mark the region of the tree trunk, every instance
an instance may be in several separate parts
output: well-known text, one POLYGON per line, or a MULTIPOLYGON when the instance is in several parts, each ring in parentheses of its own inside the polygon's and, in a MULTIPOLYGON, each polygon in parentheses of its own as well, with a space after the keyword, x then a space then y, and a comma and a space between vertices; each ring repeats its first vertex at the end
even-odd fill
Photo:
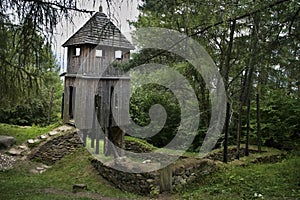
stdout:
POLYGON ((236 159, 239 159, 240 157, 240 143, 241 139, 242 123, 242 118, 243 108, 242 101, 239 109, 238 120, 237 135, 237 146, 236 159))
POLYGON ((256 103, 257 111, 256 109, 257 121, 257 134, 258 142, 257 140, 258 144, 258 152, 261 153, 261 134, 260 119, 260 98, 259 100, 260 96, 260 89, 258 85, 258 92, 256 98, 256 103))
POLYGON ((249 97, 247 100, 247 124, 246 137, 245 152, 245 156, 249 156, 249 140, 250 124, 250 108, 251 104, 250 99, 249 97))
MULTIPOLYGON (((232 52, 233 45, 234 39, 234 35, 236 24, 236 20, 234 20, 230 26, 230 38, 227 51, 226 53, 226 57, 224 69, 222 70, 222 74, 224 81, 225 89, 227 93, 228 90, 228 84, 230 68, 230 64, 232 52)), ((224 138, 224 145, 223 158, 223 162, 227 163, 228 159, 228 133, 230 118, 230 104, 231 103, 227 102, 226 113, 225 123, 224 138)))
POLYGON ((224 143, 223 158, 223 162, 226 163, 228 162, 228 132, 229 128, 230 116, 230 111, 231 107, 229 102, 227 102, 226 113, 225 125, 224 136, 224 143))
POLYGON ((52 87, 50 95, 50 102, 49 106, 48 119, 48 124, 50 124, 51 120, 52 111, 54 96, 54 87, 52 87))
POLYGON ((245 91, 247 79, 248 72, 248 68, 246 68, 246 71, 244 77, 243 75, 241 81, 242 85, 241 87, 242 87, 241 91, 240 100, 239 111, 238 116, 237 133, 237 146, 236 159, 239 159, 240 157, 240 143, 242 127, 242 121, 243 107, 245 99, 245 91))

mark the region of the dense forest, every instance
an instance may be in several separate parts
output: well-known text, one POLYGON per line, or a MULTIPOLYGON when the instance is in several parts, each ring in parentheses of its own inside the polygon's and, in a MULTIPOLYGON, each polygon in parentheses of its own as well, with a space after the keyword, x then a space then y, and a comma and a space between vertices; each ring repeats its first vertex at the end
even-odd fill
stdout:
MULTIPOLYGON (((131 23, 135 28, 148 27, 161 27, 175 30, 192 38, 204 46, 215 62, 223 78, 227 95, 227 115, 222 137, 219 141, 218 146, 224 146, 226 152, 227 145, 236 145, 239 151, 241 142, 246 144, 246 154, 248 154, 247 148, 250 144, 257 145, 259 150, 261 145, 265 145, 283 149, 292 149, 296 147, 299 139, 300 122, 299 124, 300 108, 299 100, 300 94, 300 80, 299 55, 300 43, 299 32, 300 28, 299 3, 295 1, 236 1, 232 2, 220 1, 174 1, 146 0, 139 6, 140 14, 138 20, 131 23)), ((144 49, 135 55, 131 62, 122 67, 128 70, 145 63, 157 63, 166 64, 177 70, 187 78, 192 86, 197 96, 201 113, 200 124, 197 136, 190 150, 198 150, 206 133, 210 119, 211 107, 209 92, 201 75, 194 69, 192 65, 180 57, 166 51, 159 51, 151 49, 144 49)), ((180 121, 179 108, 174 95, 169 91, 156 85, 148 85, 134 94, 131 103, 131 115, 141 125, 149 123, 150 118, 147 113, 150 106, 158 102, 165 106, 168 113, 167 124, 159 134, 147 140, 157 146, 165 146, 174 135, 180 121), (142 106, 139 109, 136 105, 142 106)), ((155 73, 152 78, 154 81, 155 73)))
MULTIPOLYGON (((201 1, 191 0, 187 1, 175 0, 170 1, 152 0, 142 0, 139 7, 140 14, 137 21, 130 22, 133 27, 161 27, 175 30, 192 38, 203 46, 213 59, 223 78, 227 95, 227 110, 224 130, 217 146, 226 147, 233 144, 239 149, 241 143, 256 145, 265 145, 285 149, 291 149, 296 148, 300 130, 299 118, 300 114, 300 78, 299 61, 300 37, 299 2, 291 0, 265 1, 201 1)), ((0 30, 1 38, 7 38, 1 42, 0 59, 1 75, 0 122, 23 125, 45 125, 59 120, 62 92, 62 83, 59 77, 59 67, 56 63, 55 55, 51 51, 51 40, 55 26, 64 18, 71 19, 74 13, 90 14, 90 11, 80 8, 80 1, 3 0, 0 4, 0 30)), ((165 51, 158 52, 154 49, 144 49, 133 55, 131 62, 121 66, 126 71, 145 63, 157 63, 166 64, 179 72, 187 78, 192 86, 198 99, 201 116, 197 136, 189 150, 194 151, 199 150, 210 121, 211 107, 209 92, 201 75, 194 69, 192 65, 176 55, 165 51)), ((153 84, 139 89, 132 95, 130 105, 130 113, 133 120, 140 125, 147 125, 150 120, 148 112, 151 105, 159 103, 165 107, 168 115, 166 124, 158 134, 146 140, 158 147, 166 145, 175 134, 180 122, 180 107, 174 95, 166 88, 153 84)), ((117 2, 107 0, 108 6, 117 2)))

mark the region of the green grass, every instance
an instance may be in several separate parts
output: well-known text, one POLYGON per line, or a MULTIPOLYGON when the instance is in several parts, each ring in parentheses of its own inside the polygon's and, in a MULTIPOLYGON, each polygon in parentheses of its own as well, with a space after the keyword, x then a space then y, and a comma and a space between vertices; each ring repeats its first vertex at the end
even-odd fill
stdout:
MULTIPOLYGON (((255 193, 260 194, 266 199, 273 199, 277 200, 286 199, 300 199, 300 158, 297 154, 288 157, 279 163, 259 164, 251 164, 251 160, 259 156, 259 154, 252 154, 247 158, 241 158, 241 160, 226 164, 220 164, 221 169, 217 172, 200 179, 193 185, 176 194, 171 194, 164 196, 160 199, 188 199, 192 200, 211 199, 221 200, 240 199, 263 199, 254 196, 255 193)), ((92 198, 76 196, 72 192, 72 185, 78 183, 83 183, 88 185, 87 192, 100 194, 105 197, 124 199, 150 199, 133 194, 123 192, 114 187, 100 176, 98 172, 93 168, 88 159, 91 156, 85 148, 81 148, 71 154, 66 156, 43 174, 33 174, 28 171, 38 164, 37 163, 28 161, 22 161, 13 169, 6 171, 0 171, 0 199, 14 200, 16 199, 29 200, 60 199, 58 200, 76 199, 87 200, 92 198), (48 193, 43 191, 50 188, 54 191, 62 191, 62 193, 58 192, 48 193)), ((39 135, 46 133, 56 127, 56 125, 43 128, 41 127, 23 127, 0 124, 0 134, 13 136, 17 139, 17 143, 20 144, 28 139, 33 138, 39 135)), ((277 150, 263 148, 268 151, 262 155, 277 154, 281 152, 277 150)), ((135 138, 126 137, 126 140, 134 140, 147 145, 147 143, 135 138)), ((198 155, 190 153, 189 156, 193 157, 198 155)))
POLYGON ((255 197, 255 193, 262 195, 264 199, 300 199, 300 188, 298 184, 300 184, 300 157, 292 157, 287 159, 286 159, 279 163, 267 164, 251 164, 246 167, 239 167, 235 165, 228 165, 222 170, 199 181, 199 183, 193 186, 189 187, 186 191, 181 194, 181 199, 199 200, 202 199, 225 199, 262 199, 258 197, 255 197))
POLYGON ((26 127, 20 127, 22 126, 4 124, 0 123, 0 135, 4 135, 13 136, 16 140, 17 145, 19 145, 28 140, 28 139, 32 139, 37 137, 50 131, 59 126, 59 124, 55 124, 45 127, 34 126, 30 127, 24 126, 26 127))
MULTIPOLYGON (((93 192, 98 193, 104 196, 122 198, 134 198, 138 195, 123 192, 115 188, 100 176, 97 171, 93 168, 88 159, 90 155, 85 148, 80 148, 75 152, 65 157, 56 163, 53 167, 42 174, 32 174, 28 171, 36 164, 28 161, 18 164, 20 165, 12 169, 4 172, 0 172, 0 189, 1 187, 0 199, 29 199, 70 199, 67 194, 49 194, 42 192, 45 188, 50 188, 67 192, 72 192, 72 186, 77 183, 82 183, 87 184, 88 192, 93 192)), ((81 197, 75 199, 90 199, 81 197)))
POLYGON ((137 138, 129 136, 125 136, 125 140, 127 141, 131 141, 139 144, 142 146, 143 146, 152 151, 156 150, 158 148, 156 147, 144 140, 137 138))

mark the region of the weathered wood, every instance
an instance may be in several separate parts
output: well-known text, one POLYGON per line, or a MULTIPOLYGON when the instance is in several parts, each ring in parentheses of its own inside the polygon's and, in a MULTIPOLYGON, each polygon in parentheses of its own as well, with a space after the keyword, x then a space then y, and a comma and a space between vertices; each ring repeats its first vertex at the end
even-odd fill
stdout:
POLYGON ((83 144, 86 148, 87 142, 87 134, 88 136, 87 130, 81 130, 82 134, 82 138, 83 144))
POLYGON ((134 48, 131 44, 124 36, 120 31, 110 20, 104 13, 100 12, 96 12, 86 24, 67 40, 63 45, 65 47, 84 44, 101 45, 117 47, 121 48, 134 49, 134 48))
MULTIPOLYGON (((102 134, 100 129, 104 129, 104 153, 107 155, 113 155, 117 158, 122 152, 116 150, 114 146, 122 148, 124 144, 124 133, 119 126, 123 126, 129 124, 129 111, 130 77, 119 70, 113 67, 112 62, 125 62, 129 60, 130 56, 130 50, 134 48, 121 33, 119 29, 113 25, 103 13, 97 13, 76 33, 62 46, 68 47, 68 58, 67 71, 65 75, 63 114, 63 119, 66 123, 74 117, 76 127, 81 130, 89 130, 89 137, 91 140, 91 148, 95 148, 96 154, 99 154, 99 143, 102 134), (115 51, 121 51, 122 55, 120 59, 115 59, 115 51), (80 49, 80 54, 76 53, 76 48, 80 49), (97 50, 101 50, 100 54, 96 55, 97 50), (108 26, 104 27, 104 21, 108 26), (110 146, 108 141, 113 142, 110 146)), ((86 145, 87 132, 83 131, 83 140, 86 145)))
POLYGON ((160 170, 160 192, 172 191, 172 165, 168 165, 168 166, 160 170))

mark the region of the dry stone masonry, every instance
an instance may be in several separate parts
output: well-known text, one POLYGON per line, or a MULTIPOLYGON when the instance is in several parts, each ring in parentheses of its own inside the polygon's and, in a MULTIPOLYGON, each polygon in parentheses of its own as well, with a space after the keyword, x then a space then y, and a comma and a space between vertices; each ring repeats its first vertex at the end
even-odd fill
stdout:
POLYGON ((55 132, 54 131, 50 132, 52 136, 57 134, 57 136, 41 145, 36 149, 35 149, 28 158, 43 162, 44 163, 50 165, 54 164, 55 162, 59 160, 66 155, 72 152, 73 152, 76 148, 84 146, 76 130, 72 130, 70 131, 66 131, 68 132, 62 134, 57 132, 58 133, 54 134, 55 132))
MULTIPOLYGON (((154 192, 161 192, 163 188, 162 177, 162 173, 163 169, 156 171, 144 173, 130 173, 119 171, 115 169, 105 165, 98 160, 91 157, 91 163, 98 171, 103 177, 120 189, 124 191, 132 192, 144 195, 148 195, 154 192)), ((211 160, 207 159, 194 159, 182 158, 177 162, 182 163, 171 167, 172 172, 171 178, 172 186, 173 190, 177 191, 182 189, 187 184, 189 184, 204 175, 209 174, 217 170, 217 166, 215 162, 211 160)))

